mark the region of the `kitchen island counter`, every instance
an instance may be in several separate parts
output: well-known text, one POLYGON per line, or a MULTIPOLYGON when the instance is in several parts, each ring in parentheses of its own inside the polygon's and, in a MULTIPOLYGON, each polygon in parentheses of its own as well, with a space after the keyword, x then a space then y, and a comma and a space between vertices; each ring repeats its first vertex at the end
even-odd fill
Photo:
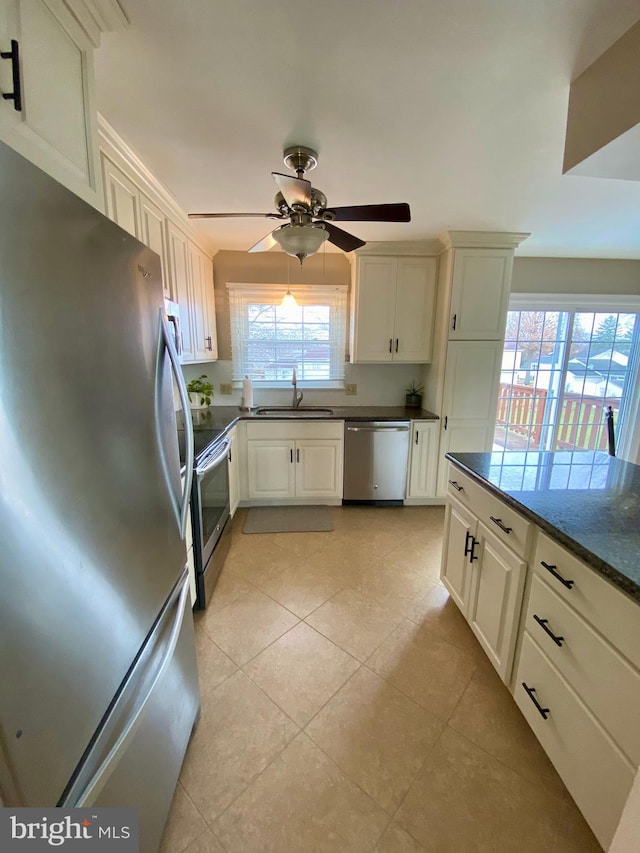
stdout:
POLYGON ((640 467, 604 453, 586 451, 574 452, 506 452, 450 453, 446 458, 506 503, 536 524, 550 536, 640 603, 640 467))

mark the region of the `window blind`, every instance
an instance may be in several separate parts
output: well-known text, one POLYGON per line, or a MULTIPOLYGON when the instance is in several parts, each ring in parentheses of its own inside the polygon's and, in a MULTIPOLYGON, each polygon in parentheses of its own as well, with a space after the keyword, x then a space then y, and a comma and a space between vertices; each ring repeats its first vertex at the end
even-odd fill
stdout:
POLYGON ((270 285, 228 283, 233 367, 233 380, 241 380, 246 374, 256 383, 289 383, 294 367, 299 381, 321 384, 343 381, 346 345, 347 285, 296 285, 290 287, 297 303, 295 307, 282 306, 282 300, 288 289, 287 285, 270 285))

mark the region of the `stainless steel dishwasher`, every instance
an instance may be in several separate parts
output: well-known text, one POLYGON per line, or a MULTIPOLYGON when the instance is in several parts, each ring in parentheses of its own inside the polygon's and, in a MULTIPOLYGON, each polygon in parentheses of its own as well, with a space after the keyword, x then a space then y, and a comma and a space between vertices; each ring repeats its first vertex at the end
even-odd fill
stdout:
POLYGON ((343 503, 372 503, 401 504, 405 498, 408 463, 410 425, 410 421, 368 421, 345 421, 344 461, 344 484, 343 503))

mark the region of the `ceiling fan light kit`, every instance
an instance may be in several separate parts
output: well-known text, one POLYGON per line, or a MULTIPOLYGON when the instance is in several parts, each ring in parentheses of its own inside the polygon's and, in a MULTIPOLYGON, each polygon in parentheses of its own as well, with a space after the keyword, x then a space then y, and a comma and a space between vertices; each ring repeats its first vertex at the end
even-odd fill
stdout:
POLYGON ((249 252, 268 251, 278 244, 287 253, 298 258, 302 265, 304 258, 316 253, 326 240, 346 252, 365 246, 365 242, 332 224, 337 221, 410 222, 410 211, 408 203, 373 205, 362 205, 328 208, 325 194, 311 185, 303 176, 317 166, 318 160, 317 152, 305 146, 295 145, 287 148, 283 152, 285 164, 295 172, 297 177, 275 172, 272 176, 279 190, 275 198, 277 213, 251 214, 230 213, 226 214, 205 213, 189 214, 189 218, 210 218, 256 216, 273 219, 290 219, 290 223, 280 226, 249 249, 249 252))
POLYGON ((315 254, 329 237, 329 233, 320 222, 306 225, 284 225, 272 233, 273 237, 287 254, 297 257, 301 265, 305 257, 315 254))

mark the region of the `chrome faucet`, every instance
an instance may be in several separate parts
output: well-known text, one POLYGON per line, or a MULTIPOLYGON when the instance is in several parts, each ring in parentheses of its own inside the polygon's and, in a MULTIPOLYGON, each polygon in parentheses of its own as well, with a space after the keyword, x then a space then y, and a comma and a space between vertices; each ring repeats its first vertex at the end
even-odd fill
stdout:
POLYGON ((294 366, 292 376, 293 394, 292 408, 298 408, 303 398, 303 392, 297 390, 297 381, 296 370, 294 366))

